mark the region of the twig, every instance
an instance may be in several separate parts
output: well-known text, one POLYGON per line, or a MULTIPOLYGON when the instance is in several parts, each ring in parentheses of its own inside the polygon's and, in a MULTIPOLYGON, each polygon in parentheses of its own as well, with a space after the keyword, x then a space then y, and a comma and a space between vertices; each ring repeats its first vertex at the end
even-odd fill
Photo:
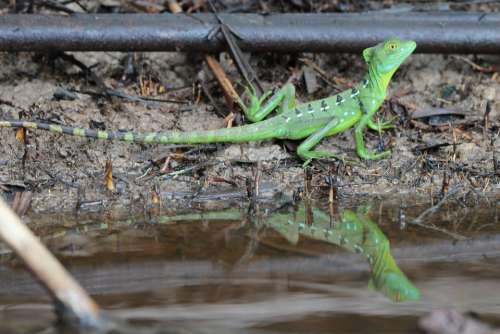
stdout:
POLYGON ((32 192, 32 191, 27 190, 29 191, 16 192, 13 203, 12 204, 12 208, 15 213, 20 216, 23 216, 29 208, 30 207, 33 193, 32 192))
POLYGON ((334 88, 340 91, 344 89, 343 87, 336 82, 333 81, 337 80, 335 78, 331 79, 328 74, 315 63, 311 60, 306 58, 300 58, 299 60, 303 62, 305 64, 310 67, 328 84, 334 88))
MULTIPOLYGON (((228 105, 231 110, 232 106, 237 103, 240 99, 230 80, 227 76, 222 67, 216 59, 210 55, 206 55, 205 60, 208 66, 214 75, 219 84, 223 90, 227 105, 228 105)), ((177 14, 182 13, 182 8, 177 1, 173 0, 169 0, 167 3, 170 11, 177 14)), ((205 93, 209 98, 211 100, 212 104, 220 114, 226 116, 226 114, 221 111, 218 105, 212 98, 205 86, 204 86, 202 82, 202 87, 205 93)))
POLYGON ((183 100, 165 99, 134 95, 127 94, 123 92, 116 90, 110 89, 106 89, 106 91, 102 93, 89 90, 68 89, 69 91, 81 94, 89 95, 94 96, 104 96, 108 95, 120 98, 134 102, 141 102, 149 106, 153 106, 153 103, 167 103, 184 104, 188 104, 191 102, 183 100))
POLYGON ((487 133, 489 121, 489 115, 491 111, 491 100, 487 100, 489 101, 486 101, 485 111, 483 117, 483 135, 485 142, 487 138, 487 133))
POLYGON ((102 323, 99 308, 83 289, 69 274, 50 252, 42 245, 38 239, 21 221, 7 205, 0 198, 0 237, 18 256, 22 258, 32 273, 43 285, 55 300, 59 306, 63 306, 65 312, 60 313, 64 320, 67 315, 74 316, 82 326, 99 327, 102 323))
POLYGON ((220 162, 216 161, 207 161, 186 168, 181 170, 176 171, 166 174, 162 176, 162 179, 165 180, 178 177, 180 175, 185 174, 189 172, 199 170, 199 169, 214 165, 220 162))
POLYGON ((474 70, 484 73, 490 73, 495 72, 495 70, 492 66, 486 67, 481 66, 475 63, 469 59, 463 56, 453 56, 457 59, 465 62, 471 66, 474 70))
POLYGON ((234 36, 243 39, 238 33, 227 24, 223 20, 217 12, 215 7, 212 2, 208 0, 208 4, 209 4, 214 15, 219 23, 219 25, 215 30, 220 30, 229 48, 229 53, 232 58, 233 59, 240 74, 245 80, 247 84, 252 86, 255 89, 256 95, 260 97, 263 93, 263 88, 255 72, 247 60, 244 56, 242 51, 235 39, 234 36))
POLYGON ((239 99, 239 97, 231 82, 224 71, 222 67, 214 57, 206 55, 205 60, 208 66, 209 67, 219 83, 224 93, 224 95, 229 106, 234 105, 239 99))
POLYGON ((50 9, 63 12, 70 15, 75 14, 75 11, 65 6, 58 3, 59 2, 48 0, 46 0, 39 3, 43 6, 49 9, 50 9))

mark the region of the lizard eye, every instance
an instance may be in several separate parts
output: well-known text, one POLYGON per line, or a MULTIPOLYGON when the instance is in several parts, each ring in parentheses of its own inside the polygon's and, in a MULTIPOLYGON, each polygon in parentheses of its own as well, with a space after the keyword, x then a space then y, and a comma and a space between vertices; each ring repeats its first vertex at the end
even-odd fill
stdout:
POLYGON ((397 48, 397 44, 395 43, 390 43, 389 45, 388 43, 388 48, 391 50, 396 50, 397 48))

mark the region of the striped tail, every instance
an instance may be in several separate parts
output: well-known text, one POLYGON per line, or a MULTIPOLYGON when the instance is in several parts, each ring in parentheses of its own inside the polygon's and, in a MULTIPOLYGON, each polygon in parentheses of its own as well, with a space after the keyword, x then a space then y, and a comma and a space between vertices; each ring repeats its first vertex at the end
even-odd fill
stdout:
POLYGON ((220 142, 243 142, 269 139, 277 137, 274 127, 266 121, 234 128, 226 128, 214 130, 186 132, 172 131, 157 133, 111 132, 82 128, 62 126, 53 124, 25 121, 0 121, 0 127, 35 129, 45 130, 50 132, 103 140, 113 140, 138 143, 157 144, 198 144, 220 142))

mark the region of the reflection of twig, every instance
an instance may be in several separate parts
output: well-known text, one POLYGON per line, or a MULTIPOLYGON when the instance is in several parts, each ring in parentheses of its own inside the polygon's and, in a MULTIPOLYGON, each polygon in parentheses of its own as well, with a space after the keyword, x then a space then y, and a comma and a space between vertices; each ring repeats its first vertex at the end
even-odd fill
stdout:
POLYGON ((76 317, 82 325, 93 326, 97 326, 100 322, 99 309, 97 305, 87 294, 83 289, 68 273, 64 268, 33 234, 4 202, 0 199, 0 237, 18 256, 22 258, 30 270, 56 300, 57 304, 64 307, 62 315, 68 314, 76 317))
POLYGON ((427 225, 422 223, 418 223, 410 222, 410 224, 415 225, 428 229, 440 232, 445 234, 457 240, 464 240, 468 238, 460 234, 449 231, 443 228, 438 227, 434 225, 427 225))
POLYGON ((423 224, 423 219, 428 215, 435 213, 448 199, 449 198, 454 195, 460 190, 461 190, 461 187, 457 186, 449 191, 438 203, 431 207, 427 209, 411 222, 411 224, 423 224))
POLYGON ((258 234, 259 230, 253 229, 252 230, 252 231, 249 242, 245 249, 245 251, 235 264, 234 266, 235 268, 243 264, 249 263, 250 258, 251 260, 254 256, 260 244, 260 242, 258 234))
POLYGON ((451 232, 445 229, 432 225, 428 225, 423 222, 424 218, 434 213, 445 203, 446 203, 449 198, 453 196, 462 189, 460 186, 457 186, 452 189, 437 203, 423 212, 416 218, 409 223, 411 224, 420 226, 425 228, 430 229, 444 233, 456 239, 465 239, 467 238, 457 233, 451 232))

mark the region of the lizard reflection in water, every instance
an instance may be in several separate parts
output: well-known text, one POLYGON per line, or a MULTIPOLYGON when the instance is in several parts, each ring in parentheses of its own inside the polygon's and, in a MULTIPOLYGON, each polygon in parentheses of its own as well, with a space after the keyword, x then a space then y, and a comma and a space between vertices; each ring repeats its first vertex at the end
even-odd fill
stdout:
MULTIPOLYGON (((302 203, 294 213, 275 213, 261 220, 259 224, 269 227, 281 234, 290 242, 294 244, 298 242, 299 235, 341 246, 349 251, 361 254, 366 258, 370 266, 370 279, 369 286, 378 291, 393 301, 397 302, 420 299, 420 292, 400 269, 390 251, 389 241, 377 225, 370 220, 364 209, 360 209, 356 212, 349 210, 343 210, 340 214, 340 219, 332 221, 331 216, 318 208, 312 208, 308 211, 302 203)), ((241 218, 241 212, 236 209, 229 209, 225 211, 180 215, 169 217, 165 216, 160 218, 159 222, 164 223, 172 221, 217 220, 237 220, 241 218)))
MULTIPOLYGON (((317 208, 311 208, 301 204, 295 211, 277 212, 257 218, 252 218, 255 227, 267 227, 276 231, 291 243, 296 244, 301 236, 340 246, 349 251, 363 255, 367 260, 370 267, 370 286, 392 300, 397 302, 420 299, 420 292, 399 268, 391 254, 389 241, 376 224, 371 221, 363 208, 356 211, 346 210, 341 211, 338 219, 333 219, 331 215, 317 208)), ((161 224, 179 221, 193 222, 198 221, 241 221, 244 215, 240 209, 234 208, 225 210, 155 217, 152 222, 161 224)), ((51 239, 74 233, 87 233, 93 230, 109 230, 109 225, 105 223, 100 223, 92 227, 88 224, 74 230, 65 228, 63 232, 50 236, 51 239)), ((137 223, 133 218, 122 222, 115 222, 112 224, 128 225, 137 223)), ((46 236, 43 240, 47 241, 46 236)))

